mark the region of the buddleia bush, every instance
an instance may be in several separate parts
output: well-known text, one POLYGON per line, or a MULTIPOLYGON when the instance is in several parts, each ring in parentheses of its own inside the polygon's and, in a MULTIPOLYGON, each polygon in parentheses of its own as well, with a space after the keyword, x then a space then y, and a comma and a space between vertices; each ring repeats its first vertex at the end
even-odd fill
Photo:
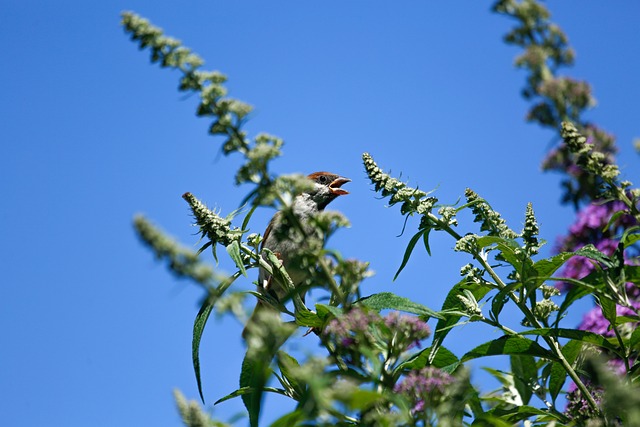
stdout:
MULTIPOLYGON (((613 140, 607 133, 580 118, 583 111, 594 103, 589 84, 556 75, 558 69, 572 64, 574 55, 563 32, 549 20, 549 12, 535 0, 495 2, 494 10, 518 22, 504 40, 525 50, 515 63, 529 72, 523 95, 533 103, 527 119, 558 132, 562 142, 545 161, 545 167, 566 172, 564 200, 584 209, 570 234, 557 247, 554 256, 543 258, 538 253, 545 243, 531 203, 523 207, 522 228, 513 228, 482 196, 469 187, 459 203, 441 203, 434 194, 411 186, 382 169, 371 153, 362 154, 363 168, 373 188, 390 207, 398 206, 401 216, 419 218, 396 274, 400 279, 413 251, 431 252, 429 241, 434 232, 449 236, 455 251, 467 257, 439 310, 389 292, 361 295, 360 285, 371 273, 366 262, 344 258, 338 250, 322 245, 311 249, 309 287, 324 295, 323 303, 307 306, 276 254, 261 250, 262 235, 247 232, 254 211, 266 205, 288 212, 295 195, 309 188, 310 182, 300 175, 274 176, 269 169, 270 161, 282 154, 283 140, 266 132, 251 138, 243 128, 252 106, 227 96, 226 75, 201 69, 205 61, 181 43, 133 12, 122 13, 123 28, 140 48, 151 52, 151 62, 179 71, 179 90, 198 95, 197 115, 210 119, 209 134, 220 137, 222 153, 244 159, 233 180, 238 184, 249 184, 244 209, 225 213, 211 209, 193 193, 183 194, 202 239, 199 251, 186 249, 141 215, 133 221, 139 237, 178 276, 187 277, 206 291, 193 326, 192 357, 200 398, 204 401, 200 348, 203 330, 212 313, 230 313, 242 321, 246 320, 245 298, 256 298, 277 309, 262 311, 247 329, 245 354, 237 367, 240 387, 226 396, 215 395, 218 404, 240 397, 245 405, 251 426, 259 425, 265 393, 275 393, 293 400, 295 408, 275 421, 272 426, 310 425, 367 426, 410 426, 513 425, 526 421, 531 425, 640 425, 638 394, 640 335, 637 328, 640 273, 637 254, 640 191, 619 177, 613 140), (290 288, 291 301, 279 301, 255 291, 242 291, 235 285, 238 278, 257 276, 256 268, 263 268, 290 288), (502 335, 455 355, 447 346, 447 337, 454 328, 474 322, 502 335), (470 361, 498 355, 509 357, 507 369, 487 369, 503 386, 490 393, 471 384, 467 367, 470 361), (588 296, 596 301, 598 314, 590 325, 566 325, 565 314, 575 302, 588 296), (300 339, 315 341, 322 352, 297 360, 288 349, 300 339), (205 260, 209 250, 213 259, 227 255, 236 267, 234 274, 223 274, 205 260), (508 305, 520 318, 502 314, 508 305), (560 394, 567 393, 567 405, 560 403, 560 394)), ((197 403, 175 393, 179 411, 186 426, 226 425, 211 418, 197 403)), ((324 211, 311 219, 323 241, 349 223, 343 215, 324 211)), ((295 215, 290 215, 293 227, 304 233, 295 215)))

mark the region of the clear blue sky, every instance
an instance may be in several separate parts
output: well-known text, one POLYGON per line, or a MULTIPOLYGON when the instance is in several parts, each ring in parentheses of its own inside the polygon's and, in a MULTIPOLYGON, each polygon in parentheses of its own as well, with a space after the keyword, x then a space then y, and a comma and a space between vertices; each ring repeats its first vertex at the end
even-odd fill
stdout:
MULTIPOLYGON (((130 225, 134 213, 144 213, 188 246, 197 243, 182 193, 189 191, 226 213, 238 207, 246 189, 233 187, 233 176, 240 159, 219 157, 219 142, 206 134, 208 122, 193 115, 196 101, 176 92, 178 75, 149 64, 149 53, 138 51, 119 27, 120 11, 135 10, 202 55, 208 67, 228 74, 230 94, 257 107, 247 128, 252 135, 262 130, 285 138, 285 156, 272 165, 278 174, 326 169, 352 178, 351 195, 334 203, 354 224, 330 242, 346 256, 370 261, 377 275, 363 284, 364 294, 390 290, 437 309, 466 259, 452 253, 453 242, 442 235, 433 237, 431 259, 418 250, 397 282, 391 282, 410 234, 398 238, 403 222, 397 208, 387 209, 369 188, 359 157, 364 150, 372 153, 380 165, 426 190, 438 186, 437 196, 445 203, 455 203, 468 185, 488 199, 515 228, 520 228, 526 203, 533 202, 545 238, 552 243, 573 220, 572 208, 560 206, 559 176, 540 173, 539 164, 552 141, 552 133, 523 122, 527 105, 519 96, 526 75, 512 66, 517 51, 500 40, 513 23, 489 12, 490 2, 326 2, 116 1, 111 2, 0 0, 0 33, 4 53, 0 68, 0 266, 0 424, 10 426, 180 426, 170 391, 177 386, 190 398, 198 397, 190 357, 191 329, 201 292, 189 283, 174 280, 137 240, 130 225)), ((640 135, 640 40, 637 35, 640 6, 638 2, 596 3, 573 0, 547 3, 577 52, 577 66, 565 72, 592 82, 599 104, 588 116, 618 137, 619 159, 626 178, 640 184, 638 160, 630 141, 640 135)), ((204 392, 209 403, 236 388, 242 354, 241 327, 231 319, 212 320, 205 332, 202 349, 204 392)), ((469 326, 453 333, 448 346, 460 354, 478 339, 497 337, 498 332, 469 326)), ((225 420, 242 410, 239 400, 216 407, 214 413, 225 420)), ((282 400, 272 399, 265 422, 283 412, 282 400)), ((254 230, 260 232, 272 212, 265 210, 254 216, 254 230)), ((474 368, 474 381, 487 389, 496 386, 474 368)), ((577 323, 581 313, 573 311, 567 321, 577 323)))

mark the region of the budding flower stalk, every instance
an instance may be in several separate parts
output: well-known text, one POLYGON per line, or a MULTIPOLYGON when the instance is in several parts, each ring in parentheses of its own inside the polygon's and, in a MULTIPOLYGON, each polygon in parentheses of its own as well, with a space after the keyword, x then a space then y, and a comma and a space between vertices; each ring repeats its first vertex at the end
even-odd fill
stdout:
POLYGON ((230 245, 233 241, 239 240, 243 233, 238 227, 231 228, 231 222, 229 218, 222 218, 215 212, 211 210, 191 193, 188 192, 183 195, 183 198, 190 206, 197 225, 199 226, 202 237, 206 237, 211 241, 204 246, 213 245, 215 254, 215 244, 219 243, 226 247, 230 245))

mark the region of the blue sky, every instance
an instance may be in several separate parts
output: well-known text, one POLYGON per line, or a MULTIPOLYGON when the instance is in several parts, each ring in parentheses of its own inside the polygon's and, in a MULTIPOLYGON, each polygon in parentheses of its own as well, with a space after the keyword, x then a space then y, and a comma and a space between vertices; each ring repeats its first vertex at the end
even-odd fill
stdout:
MULTIPOLYGON (((143 213, 189 247, 197 243, 182 193, 189 191, 226 213, 237 208, 247 189, 232 186, 239 159, 219 156, 219 141, 206 135, 208 121, 194 117, 196 101, 177 92, 178 75, 149 64, 149 53, 139 51, 119 27, 119 12, 133 9, 205 57, 206 67, 228 74, 230 94, 257 107, 246 129, 253 135, 262 130, 285 138, 284 156, 272 165, 275 173, 329 170, 351 177, 350 194, 331 205, 349 217, 353 226, 337 234, 330 243, 344 255, 370 261, 376 276, 363 283, 363 294, 391 291, 438 309, 466 259, 452 252, 453 240, 433 235, 432 258, 418 250, 396 283, 391 281, 410 235, 399 236, 403 222, 397 208, 388 209, 370 189, 359 157, 369 151, 380 165, 423 189, 435 188, 442 203, 454 203, 469 186, 488 199, 515 229, 520 228, 526 203, 532 201, 545 239, 551 242, 566 230, 574 215, 571 208, 560 205, 559 175, 541 173, 538 164, 553 141, 553 133, 523 122, 527 105, 519 96, 526 75, 512 66, 517 50, 500 41, 513 22, 489 12, 490 2, 326 2, 116 1, 107 2, 0 0, 0 30, 4 56, 0 69, 0 190, 0 240, 0 323, 3 328, 0 355, 0 425, 100 426, 181 425, 170 392, 177 386, 190 398, 198 397, 190 357, 191 329, 201 292, 190 283, 173 279, 137 240, 130 225, 134 214, 143 213)), ((620 163, 626 178, 638 183, 638 159, 630 141, 639 136, 640 44, 637 34, 640 5, 634 2, 606 3, 553 1, 546 3, 577 51, 577 66, 564 72, 592 83, 598 104, 587 116, 618 137, 620 163)), ((204 395, 210 403, 236 388, 242 354, 241 326, 231 319, 211 320, 202 341, 204 395)), ((498 332, 469 326, 452 333, 448 346, 460 355, 477 339, 497 337, 498 332)), ((214 414, 226 420, 242 410, 239 400, 216 406, 214 414)), ((286 410, 281 399, 269 399, 265 422, 286 410)), ((272 212, 265 209, 254 216, 253 229, 260 233, 272 212)), ((487 390, 495 386, 475 367, 473 380, 487 390)), ((581 313, 573 310, 567 322, 577 323, 581 313)), ((462 232, 475 230, 468 222, 459 226, 462 232)))

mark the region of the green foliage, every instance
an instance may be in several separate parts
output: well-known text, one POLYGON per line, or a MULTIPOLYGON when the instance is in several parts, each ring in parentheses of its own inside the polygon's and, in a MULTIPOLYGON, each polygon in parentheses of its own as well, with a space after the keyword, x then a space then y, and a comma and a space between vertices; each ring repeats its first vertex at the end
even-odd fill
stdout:
MULTIPOLYGON (((242 129, 251 109, 246 103, 227 97, 226 77, 216 71, 201 71, 202 59, 136 14, 123 13, 123 26, 142 49, 150 49, 152 61, 181 72, 179 89, 200 95, 197 115, 211 118, 210 134, 223 137, 223 154, 240 153, 244 158, 234 181, 254 184, 244 200, 252 206, 247 213, 234 212, 224 217, 188 192, 183 197, 189 205, 204 244, 196 254, 181 247, 140 216, 133 222, 140 237, 178 276, 191 278, 207 291, 194 323, 192 347, 193 363, 200 396, 204 402, 199 350, 203 332, 211 313, 226 312, 225 302, 239 303, 247 293, 234 289, 234 282, 262 267, 289 291, 290 301, 277 301, 267 293, 251 292, 260 302, 244 336, 248 347, 239 369, 239 386, 215 403, 241 397, 252 426, 258 426, 266 393, 278 393, 296 402, 295 409, 276 420, 272 425, 357 425, 408 426, 511 425, 525 421, 533 425, 573 425, 595 419, 603 425, 640 424, 636 383, 639 376, 640 333, 636 330, 622 331, 640 320, 624 291, 627 282, 640 283, 640 267, 623 263, 622 250, 638 241, 638 229, 626 229, 617 252, 610 257, 592 246, 546 258, 537 255, 544 242, 531 203, 524 208, 524 228, 518 233, 479 194, 467 188, 463 206, 437 205, 438 199, 386 173, 367 152, 362 157, 364 168, 375 190, 388 199, 391 206, 399 204, 401 215, 420 217, 418 229, 409 241, 394 280, 398 278, 420 242, 430 255, 429 237, 440 232, 452 239, 455 250, 468 258, 439 311, 387 291, 362 297, 359 284, 369 276, 368 263, 344 259, 338 251, 325 248, 328 237, 349 222, 338 213, 324 212, 310 218, 313 230, 305 229, 292 209, 292 200, 311 185, 308 179, 298 176, 270 176, 269 162, 281 154, 283 140, 263 133, 250 140, 242 129), (297 240, 319 235, 319 244, 304 250, 301 259, 312 275, 304 285, 321 293, 328 303, 308 308, 278 254, 259 247, 264 236, 246 233, 254 210, 264 205, 278 206, 297 240), (615 334, 612 338, 564 326, 564 314, 576 301, 588 295, 596 300, 615 334), (494 356, 508 356, 510 371, 487 369, 501 384, 500 390, 486 393, 472 386, 466 366, 469 361, 494 356), (457 355, 444 346, 446 338, 460 325, 473 322, 503 334, 457 355), (594 265, 594 272, 580 280, 555 277, 556 271, 575 256, 585 257, 594 265), (219 244, 236 267, 232 275, 221 275, 197 256, 210 247, 216 261, 219 244), (290 352, 302 333, 313 334, 324 354, 297 360, 290 352), (624 362, 629 382, 619 381, 596 357, 600 352, 615 355, 624 362), (569 380, 575 385, 566 414, 555 402, 569 380), (559 304, 553 282, 561 280, 575 284, 559 304), (458 213, 467 210, 474 222, 460 225, 458 213), (502 314, 507 306, 521 317, 519 321, 502 314), (425 321, 437 318, 434 334, 425 321), (619 315, 617 306, 632 310, 632 314, 619 315), (430 346, 419 348, 432 335, 430 346), (242 215, 241 227, 232 225, 242 215), (258 310, 269 305, 274 310, 258 310)), ((626 212, 640 219, 637 208, 639 191, 630 189, 631 183, 618 181, 618 169, 599 144, 588 144, 584 132, 597 132, 583 124, 571 125, 593 101, 587 84, 554 77, 557 68, 573 63, 573 54, 562 31, 548 21, 549 12, 533 0, 496 2, 495 10, 518 19, 519 25, 506 36, 507 41, 527 48, 517 64, 530 70, 525 97, 539 101, 529 117, 544 125, 559 128, 564 142, 562 155, 581 168, 581 186, 569 195, 576 202, 587 195, 624 202, 626 212)), ((189 426, 220 425, 179 394, 175 395, 183 422, 189 426)), ((242 322, 244 314, 231 310, 242 322)))

